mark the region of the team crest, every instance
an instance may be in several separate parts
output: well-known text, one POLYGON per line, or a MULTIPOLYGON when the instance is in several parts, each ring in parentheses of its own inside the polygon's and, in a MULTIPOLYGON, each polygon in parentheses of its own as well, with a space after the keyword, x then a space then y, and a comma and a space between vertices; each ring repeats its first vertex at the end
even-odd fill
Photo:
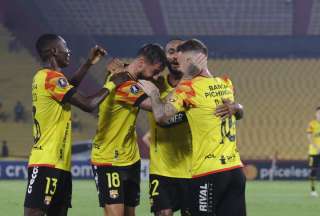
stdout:
POLYGON ((65 88, 68 84, 67 80, 64 78, 59 78, 57 84, 58 82, 58 86, 62 88, 65 88))
POLYGON ((115 199, 119 197, 119 195, 118 190, 110 190, 109 193, 110 198, 115 199))
POLYGON ((138 86, 134 85, 133 84, 130 88, 131 93, 136 94, 140 91, 138 90, 140 90, 138 86))
POLYGON ((51 196, 45 196, 44 203, 46 205, 50 205, 52 198, 51 196))

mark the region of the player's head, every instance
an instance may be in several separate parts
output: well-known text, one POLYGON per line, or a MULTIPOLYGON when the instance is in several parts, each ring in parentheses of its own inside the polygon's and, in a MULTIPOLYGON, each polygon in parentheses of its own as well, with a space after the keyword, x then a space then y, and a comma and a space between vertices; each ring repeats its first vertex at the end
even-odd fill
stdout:
POLYGON ((316 114, 315 112, 316 118, 319 122, 320 121, 320 106, 316 108, 316 114))
POLYGON ((162 72, 167 64, 167 60, 163 49, 160 45, 156 44, 147 44, 140 48, 138 52, 137 57, 134 61, 135 67, 138 72, 138 78, 148 79, 152 79, 152 77, 162 72))
POLYGON ((187 40, 177 47, 178 54, 178 58, 177 58, 179 65, 179 69, 183 74, 187 73, 191 75, 194 75, 199 73, 199 69, 198 68, 194 66, 193 62, 197 55, 201 53, 205 55, 207 58, 208 54, 208 50, 206 46, 199 40, 195 39, 190 39, 192 40, 187 40))
POLYGON ((48 62, 52 63, 53 60, 57 65, 57 66, 62 68, 68 66, 70 62, 70 56, 71 52, 69 48, 68 48, 65 40, 60 36, 53 34, 42 34, 38 39, 36 43, 36 48, 38 53, 40 57, 43 62, 48 62))
POLYGON ((181 74, 181 73, 178 69, 179 65, 177 60, 178 56, 177 47, 183 43, 183 40, 178 38, 174 38, 176 39, 172 39, 169 41, 168 42, 165 47, 165 51, 168 62, 168 68, 170 73, 177 74, 181 74))

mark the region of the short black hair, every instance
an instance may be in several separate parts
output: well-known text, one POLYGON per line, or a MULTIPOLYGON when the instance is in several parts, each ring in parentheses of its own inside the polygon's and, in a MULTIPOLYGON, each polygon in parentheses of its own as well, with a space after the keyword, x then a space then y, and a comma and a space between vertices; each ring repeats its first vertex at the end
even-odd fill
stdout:
POLYGON ((174 38, 171 38, 165 43, 168 44, 173 41, 186 41, 181 38, 177 37, 172 37, 174 38))
POLYGON ((49 54, 48 56, 47 50, 48 50, 51 43, 55 41, 60 39, 60 37, 58 35, 54 34, 43 34, 37 39, 36 44, 36 49, 42 61, 44 61, 48 60, 49 54))
POLYGON ((186 41, 177 47, 177 51, 180 52, 184 52, 193 51, 200 52, 207 56, 208 56, 208 49, 200 40, 196 39, 191 39, 186 41))
POLYGON ((186 41, 182 39, 177 37, 175 37, 170 39, 169 39, 166 44, 165 47, 165 51, 167 51, 167 47, 169 43, 170 45, 170 43, 176 41, 182 42, 186 41))
POLYGON ((149 44, 143 45, 139 50, 137 54, 137 56, 142 56, 151 64, 157 64, 159 63, 163 69, 167 64, 167 60, 166 55, 163 48, 158 44, 151 43, 149 44))

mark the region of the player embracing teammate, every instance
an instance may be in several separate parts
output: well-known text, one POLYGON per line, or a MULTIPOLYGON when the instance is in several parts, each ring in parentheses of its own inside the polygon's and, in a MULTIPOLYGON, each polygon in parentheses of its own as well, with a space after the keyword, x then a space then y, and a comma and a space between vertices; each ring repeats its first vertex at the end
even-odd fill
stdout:
POLYGON ((120 85, 130 78, 126 74, 112 75, 109 83, 99 90, 96 94, 89 96, 84 96, 76 89, 79 85, 91 66, 99 61, 101 57, 105 55, 106 51, 102 47, 97 46, 92 49, 87 60, 72 77, 68 80, 61 70, 69 65, 71 52, 67 45, 66 41, 60 36, 53 34, 45 34, 40 36, 36 43, 36 48, 42 63, 42 68, 33 76, 32 91, 33 119, 33 131, 34 143, 30 154, 28 168, 28 183, 26 191, 24 206, 24 216, 43 216, 41 215, 63 216, 67 215, 68 210, 71 206, 72 183, 71 178, 71 105, 76 106, 85 111, 89 112, 94 110, 110 93, 115 87, 120 85))
POLYGON ((147 44, 140 49, 135 59, 126 67, 120 61, 114 69, 118 73, 106 79, 104 87, 94 95, 87 97, 80 94, 76 88, 87 72, 90 66, 96 63, 107 52, 99 47, 93 48, 87 61, 69 81, 63 74, 60 69, 69 65, 70 52, 64 40, 58 35, 42 35, 37 42, 37 49, 44 66, 35 76, 32 87, 34 123, 34 142, 29 161, 28 183, 25 202, 25 215, 53 215, 64 216, 71 205, 71 175, 70 171, 71 155, 71 138, 70 105, 74 105, 86 111, 91 111, 99 105, 99 115, 97 132, 93 141, 92 166, 98 193, 100 206, 104 208, 104 214, 110 216, 135 215, 135 207, 139 204, 140 194, 140 157, 136 141, 135 128, 137 114, 140 108, 150 111, 151 133, 150 156, 150 188, 151 210, 155 215, 172 216, 173 212, 180 209, 183 216, 194 215, 242 216, 246 214, 245 205, 245 179, 241 169, 242 165, 236 143, 235 121, 242 117, 242 106, 234 102, 233 86, 230 80, 212 76, 207 67, 208 50, 203 43, 195 39, 186 41, 178 39, 169 41, 164 52, 158 44, 147 44), (169 74, 158 77, 168 62, 169 74), (153 80, 154 84, 145 80, 153 80))
POLYGON ((245 177, 242 171, 242 165, 236 143, 236 134, 235 123, 237 114, 236 109, 241 110, 240 106, 228 106, 220 107, 224 104, 233 104, 234 98, 233 86, 230 80, 212 76, 208 71, 206 62, 208 51, 205 45, 200 41, 193 39, 180 44, 177 48, 178 53, 177 58, 179 69, 184 75, 178 85, 170 92, 168 97, 163 100, 157 87, 152 82, 141 80, 139 85, 151 99, 152 105, 152 111, 157 124, 164 125, 171 121, 174 116, 180 112, 185 112, 190 127, 192 140, 192 149, 191 164, 190 168, 192 177, 188 185, 189 199, 188 203, 190 215, 206 215, 241 216, 246 215, 245 202, 245 177), (198 65, 194 63, 201 57, 205 59, 205 63, 198 65), (216 112, 216 116, 212 114, 216 112), (231 109, 235 110, 230 112, 231 109))

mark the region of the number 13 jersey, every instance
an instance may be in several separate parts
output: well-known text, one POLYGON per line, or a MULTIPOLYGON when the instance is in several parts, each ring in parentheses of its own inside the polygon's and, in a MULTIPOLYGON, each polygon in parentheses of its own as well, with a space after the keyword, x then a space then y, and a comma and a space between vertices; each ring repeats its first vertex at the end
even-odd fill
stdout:
POLYGON ((34 141, 29 160, 29 167, 38 166, 42 166, 51 167, 68 171, 70 171, 71 155, 71 109, 70 104, 64 103, 67 97, 70 97, 76 90, 73 86, 69 84, 65 76, 59 72, 46 69, 42 69, 36 73, 33 79, 32 88, 33 116, 33 133, 34 141))

